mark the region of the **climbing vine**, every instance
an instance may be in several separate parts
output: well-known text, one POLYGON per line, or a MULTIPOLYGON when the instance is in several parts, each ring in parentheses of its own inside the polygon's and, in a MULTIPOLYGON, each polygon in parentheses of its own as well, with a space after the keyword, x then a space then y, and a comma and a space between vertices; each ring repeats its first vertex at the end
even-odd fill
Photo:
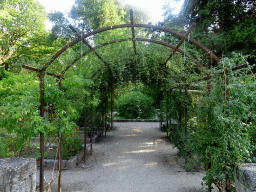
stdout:
POLYGON ((206 173, 204 180, 210 190, 212 182, 221 190, 231 190, 234 179, 237 166, 242 162, 255 162, 255 157, 253 153, 255 150, 254 142, 255 118, 255 77, 252 72, 250 66, 244 69, 233 71, 232 69, 236 66, 246 64, 246 57, 240 54, 233 53, 233 58, 224 58, 215 69, 211 69, 210 89, 204 84, 198 84, 204 92, 202 96, 197 94, 191 95, 192 100, 185 97, 183 92, 177 96, 177 92, 172 93, 171 100, 166 106, 168 110, 167 116, 169 120, 176 119, 180 123, 177 125, 170 124, 167 131, 170 132, 170 139, 179 149, 179 155, 184 156, 188 159, 194 158, 195 154, 199 156, 199 160, 203 163, 206 173), (185 127, 184 123, 185 119, 184 114, 184 108, 186 104, 189 110, 188 121, 188 134, 184 132, 185 127), (191 106, 188 106, 189 102, 191 106))

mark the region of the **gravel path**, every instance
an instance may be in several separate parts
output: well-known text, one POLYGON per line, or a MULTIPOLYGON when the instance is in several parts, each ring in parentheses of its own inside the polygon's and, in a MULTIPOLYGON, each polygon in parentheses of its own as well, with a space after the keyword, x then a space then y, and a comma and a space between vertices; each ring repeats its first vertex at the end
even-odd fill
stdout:
MULTIPOLYGON (((114 123, 115 128, 107 133, 107 137, 93 146, 93 155, 88 157, 86 163, 82 163, 77 168, 70 170, 64 170, 62 176, 62 191, 79 191, 102 192, 149 192, 153 191, 184 192, 193 192, 206 191, 202 188, 201 183, 204 173, 200 172, 191 173, 185 172, 183 168, 178 165, 175 159, 178 150, 166 140, 166 135, 159 130, 159 123, 134 123, 114 123)), ((56 191, 57 185, 57 180, 52 185, 52 191, 56 191)), ((45 175, 51 173, 46 171, 45 175)))

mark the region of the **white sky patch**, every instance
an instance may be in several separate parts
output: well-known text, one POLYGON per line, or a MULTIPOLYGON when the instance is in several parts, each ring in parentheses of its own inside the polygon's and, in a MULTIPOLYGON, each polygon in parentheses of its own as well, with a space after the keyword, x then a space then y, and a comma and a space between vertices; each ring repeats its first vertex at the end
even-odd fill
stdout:
MULTIPOLYGON (((167 4, 168 0, 131 0, 122 0, 125 2, 123 3, 131 4, 135 5, 142 8, 142 9, 146 9, 150 14, 152 18, 152 21, 154 24, 158 22, 158 21, 162 22, 164 18, 162 15, 164 14, 163 5, 167 4)), ((180 11, 183 4, 184 0, 180 0, 179 3, 173 5, 173 7, 177 7, 176 8, 172 13, 174 14, 178 14, 180 11)))
MULTIPOLYGON (((150 13, 152 20, 153 24, 157 23, 158 21, 162 22, 164 18, 162 15, 164 14, 163 5, 169 0, 123 0, 124 3, 132 4, 136 6, 146 10, 150 13)), ((58 11, 62 12, 65 14, 69 12, 71 10, 72 6, 75 2, 75 0, 38 0, 40 3, 46 7, 47 12, 51 12, 58 11)), ((173 12, 173 14, 178 14, 180 11, 183 4, 184 0, 180 0, 179 3, 173 5, 173 7, 177 7, 176 8, 173 12)), ((46 28, 49 29, 51 28, 51 25, 48 21, 46 24, 46 28)))
POLYGON ((63 0, 65 1, 61 0, 38 0, 42 5, 46 7, 46 11, 48 12, 52 11, 52 12, 56 11, 60 11, 61 12, 66 13, 70 11, 72 7, 75 2, 75 0, 63 0))

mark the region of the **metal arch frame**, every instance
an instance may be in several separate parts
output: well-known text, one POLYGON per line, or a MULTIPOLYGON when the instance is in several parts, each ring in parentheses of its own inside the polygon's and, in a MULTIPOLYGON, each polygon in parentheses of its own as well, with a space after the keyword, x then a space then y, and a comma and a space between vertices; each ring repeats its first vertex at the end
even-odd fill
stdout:
MULTIPOLYGON (((169 48, 173 49, 177 48, 175 46, 164 42, 152 39, 140 38, 135 38, 134 40, 136 41, 141 41, 154 43, 165 46, 165 47, 169 47, 169 48)), ((93 50, 90 49, 78 57, 73 60, 71 64, 64 69, 61 73, 61 77, 63 77, 69 68, 73 66, 77 61, 88 54, 93 51, 93 50)), ((181 50, 182 49, 177 49, 177 51, 189 58, 195 63, 208 75, 208 73, 207 71, 200 62, 195 59, 195 58, 181 50)), ((130 38, 126 38, 128 39, 118 39, 108 42, 109 43, 104 43, 94 47, 93 49, 95 50, 96 49, 109 45, 120 42, 124 42, 133 40, 134 39, 130 38)))
MULTIPOLYGON (((135 39, 134 30, 135 27, 142 28, 148 28, 158 30, 165 32, 171 33, 181 38, 180 43, 175 47, 169 47, 174 49, 174 53, 175 51, 182 52, 178 49, 180 45, 185 40, 187 40, 194 44, 207 53, 209 57, 213 58, 217 62, 221 61, 213 52, 203 45, 197 41, 193 39, 188 37, 187 32, 185 35, 181 33, 174 30, 152 25, 142 24, 134 24, 131 17, 131 24, 124 24, 111 26, 98 29, 86 34, 82 35, 78 38, 75 39, 63 47, 50 59, 50 61, 45 64, 43 68, 39 69, 25 65, 21 67, 34 71, 39 72, 40 82, 40 115, 44 118, 44 80, 45 74, 49 75, 54 76, 60 80, 59 85, 61 88, 61 81, 65 72, 65 70, 62 75, 57 75, 52 73, 46 72, 46 70, 50 64, 69 48, 81 41, 82 41, 86 44, 85 38, 89 37, 95 34, 114 29, 123 28, 132 28, 132 34, 133 38, 127 40, 132 40, 135 54, 136 56, 136 46, 135 42, 140 39, 135 39)), ((44 133, 40 132, 40 151, 42 155, 40 159, 40 192, 42 192, 44 183, 43 181, 44 175, 43 167, 44 159, 43 150, 44 152, 44 133)), ((196 63, 194 58, 183 52, 183 54, 192 59, 200 68, 204 69, 198 61, 196 63)), ((234 68, 231 70, 236 70, 241 68, 246 67, 246 65, 242 65, 234 68)), ((209 80, 211 77, 206 71, 207 77, 200 79, 203 80, 209 80)), ((88 46, 93 52, 95 48, 89 46, 88 46)), ((59 184, 61 181, 61 173, 60 171, 59 184)), ((61 171, 61 164, 59 164, 59 168, 61 171)), ((148 42, 156 41, 157 40, 152 40, 148 42)), ((166 44, 162 42, 158 44, 166 44)), ((174 54, 171 54, 170 58, 174 54)), ((210 85, 209 88, 209 93, 210 91, 210 85)), ((58 190, 61 191, 60 187, 58 190)), ((169 59, 165 62, 167 63, 169 59)), ((211 84, 209 81, 207 83, 211 84)), ((58 161, 61 162, 61 160, 58 161)))
POLYGON ((56 59, 65 51, 70 47, 74 46, 76 44, 81 41, 81 40, 96 34, 99 33, 110 30, 114 29, 123 28, 135 28, 133 27, 142 28, 149 28, 162 31, 165 32, 171 33, 187 40, 196 45, 201 49, 204 51, 212 58, 217 62, 221 61, 220 60, 213 52, 203 45, 197 41, 191 38, 186 36, 186 35, 176 31, 172 29, 168 29, 168 28, 151 25, 147 24, 120 24, 122 25, 117 25, 101 28, 88 33, 81 36, 81 38, 77 38, 72 41, 59 50, 51 59, 51 60, 40 70, 45 71, 52 62, 56 59))

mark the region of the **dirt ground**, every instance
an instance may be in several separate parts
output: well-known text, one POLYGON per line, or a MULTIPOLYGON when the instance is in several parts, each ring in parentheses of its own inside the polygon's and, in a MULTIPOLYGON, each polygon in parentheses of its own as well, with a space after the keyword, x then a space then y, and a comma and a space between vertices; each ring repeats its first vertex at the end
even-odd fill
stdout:
MULTIPOLYGON (((206 190, 201 185, 202 179, 205 175, 203 171, 191 173, 184 170, 176 161, 177 149, 166 140, 166 135, 159 130, 159 123, 138 123, 134 122, 130 123, 114 123, 114 129, 107 132, 107 137, 93 146, 93 152, 91 156, 88 156, 86 162, 80 164, 77 168, 70 170, 64 170, 62 173, 62 191, 115 192, 149 192, 153 191, 174 192, 201 192, 206 190)), ((52 170, 46 170, 45 175, 46 179, 50 180, 52 170)), ((57 191, 57 180, 50 186, 53 192, 57 191)))

